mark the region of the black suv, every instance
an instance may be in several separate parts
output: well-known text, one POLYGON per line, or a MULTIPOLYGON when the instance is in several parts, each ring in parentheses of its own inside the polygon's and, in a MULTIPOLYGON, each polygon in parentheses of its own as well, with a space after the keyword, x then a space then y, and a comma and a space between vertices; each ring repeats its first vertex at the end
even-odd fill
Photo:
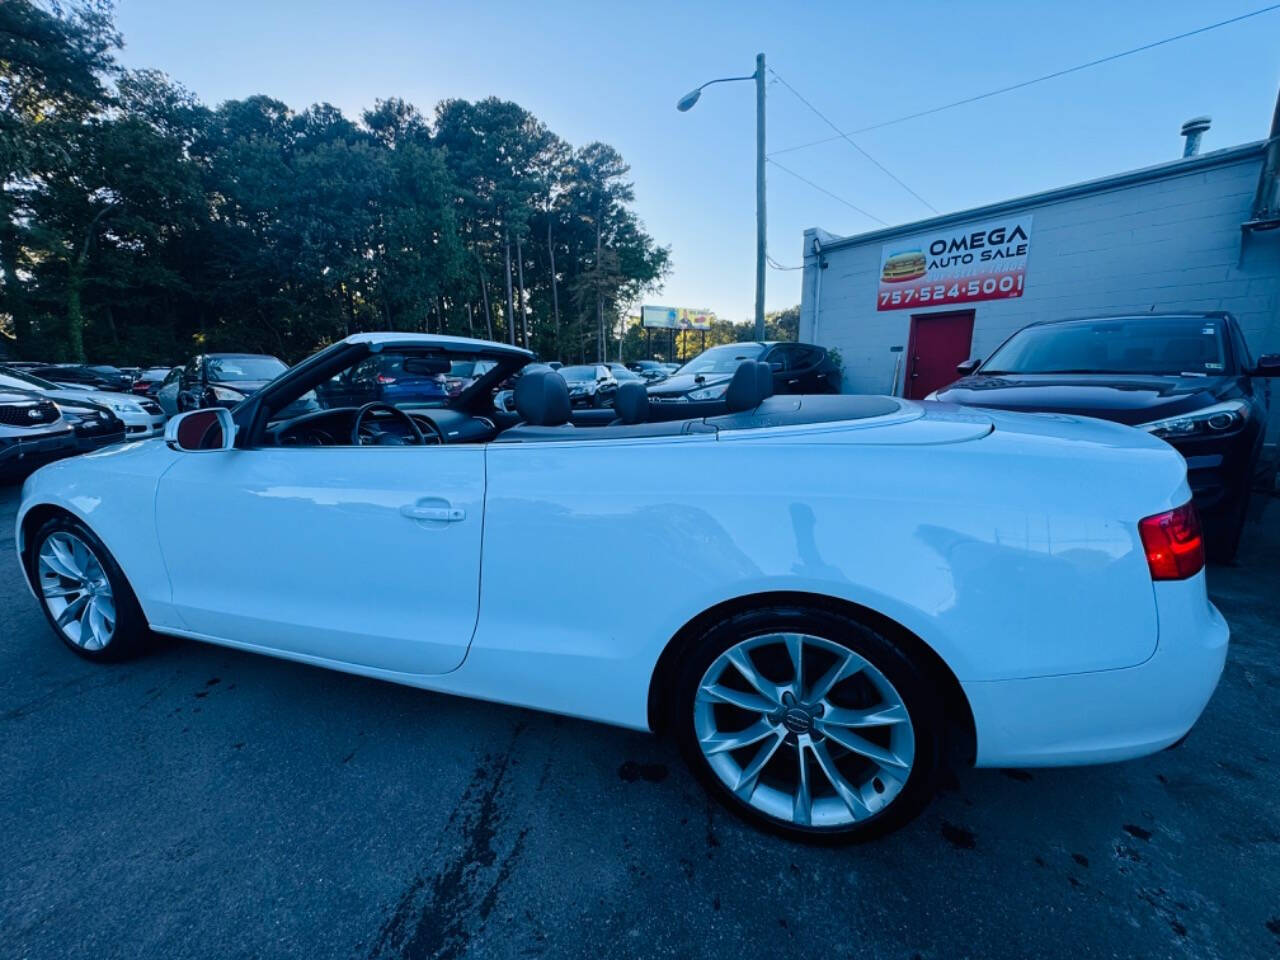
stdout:
POLYGON ((1173 445, 1185 457, 1195 503, 1205 522, 1209 557, 1223 563, 1234 557, 1245 520, 1253 478, 1264 438, 1269 394, 1268 378, 1280 376, 1280 354, 1265 355, 1254 363, 1237 320, 1226 312, 1122 315, 1037 322, 1014 333, 984 361, 972 359, 956 368, 963 378, 925 398, 980 407, 1075 414, 1111 420, 1143 429, 1173 445))
POLYGON ((723 397, 734 372, 743 361, 767 362, 773 371, 774 392, 778 394, 829 394, 841 392, 841 378, 839 369, 824 348, 811 344, 792 342, 743 342, 710 347, 672 373, 669 378, 650 385, 648 390, 651 401, 713 401, 723 397))

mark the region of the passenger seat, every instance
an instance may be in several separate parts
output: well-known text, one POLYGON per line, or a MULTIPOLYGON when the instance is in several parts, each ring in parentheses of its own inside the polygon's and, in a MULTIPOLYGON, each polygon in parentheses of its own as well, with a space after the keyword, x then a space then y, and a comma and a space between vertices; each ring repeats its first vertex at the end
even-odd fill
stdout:
POLYGON ((649 402, 646 384, 634 381, 628 381, 619 385, 615 398, 614 407, 617 417, 609 425, 632 425, 646 422, 649 417, 649 402))
POLYGON ((571 404, 567 385, 561 374, 554 370, 546 369, 526 372, 517 381, 514 392, 515 407, 524 425, 547 427, 571 427, 571 404))

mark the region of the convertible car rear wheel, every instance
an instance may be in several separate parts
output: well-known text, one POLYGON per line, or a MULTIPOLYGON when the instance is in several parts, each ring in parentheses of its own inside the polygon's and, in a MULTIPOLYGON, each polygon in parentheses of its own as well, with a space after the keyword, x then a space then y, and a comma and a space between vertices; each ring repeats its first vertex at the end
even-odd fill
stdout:
POLYGON ((93 661, 123 660, 142 652, 148 633, 147 624, 135 597, 121 570, 105 546, 84 524, 69 516, 60 516, 47 521, 33 536, 27 558, 31 580, 41 598, 43 610, 52 628, 69 648, 79 655, 93 661))
POLYGON ((909 820, 929 799, 935 782, 942 726, 933 687, 919 668, 890 640, 858 621, 827 610, 775 607, 739 614, 713 628, 694 645, 681 666, 671 720, 687 762, 712 793, 737 815, 791 838, 811 842, 855 842, 884 834, 909 820))

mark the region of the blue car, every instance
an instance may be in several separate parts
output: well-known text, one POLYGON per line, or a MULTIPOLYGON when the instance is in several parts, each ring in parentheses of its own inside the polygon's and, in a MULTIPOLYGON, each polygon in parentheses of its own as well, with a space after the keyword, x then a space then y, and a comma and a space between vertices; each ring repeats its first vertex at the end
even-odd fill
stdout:
POLYGON ((447 361, 436 364, 421 359, 416 363, 410 359, 410 367, 406 370, 404 357, 374 355, 329 382, 318 393, 325 408, 359 406, 376 400, 398 405, 431 403, 445 401, 449 396, 447 378, 449 365, 447 361))

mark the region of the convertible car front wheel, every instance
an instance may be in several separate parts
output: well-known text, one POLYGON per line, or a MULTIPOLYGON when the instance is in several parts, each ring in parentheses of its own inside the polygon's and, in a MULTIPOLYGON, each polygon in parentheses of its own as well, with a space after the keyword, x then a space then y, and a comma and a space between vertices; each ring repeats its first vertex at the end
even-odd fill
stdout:
POLYGON ((30 579, 41 599, 42 608, 53 630, 72 651, 89 660, 103 662, 127 659, 142 652, 149 634, 147 623, 135 596, 119 566, 99 538, 77 519, 62 514, 45 522, 32 537, 26 557, 30 579))
POLYGON ((921 809, 932 795, 941 748, 942 722, 933 688, 919 667, 889 639, 855 619, 824 609, 773 607, 737 614, 711 629, 687 651, 679 670, 670 721, 687 762, 713 795, 739 816, 790 838, 809 842, 844 843, 869 839, 901 826, 921 809))

